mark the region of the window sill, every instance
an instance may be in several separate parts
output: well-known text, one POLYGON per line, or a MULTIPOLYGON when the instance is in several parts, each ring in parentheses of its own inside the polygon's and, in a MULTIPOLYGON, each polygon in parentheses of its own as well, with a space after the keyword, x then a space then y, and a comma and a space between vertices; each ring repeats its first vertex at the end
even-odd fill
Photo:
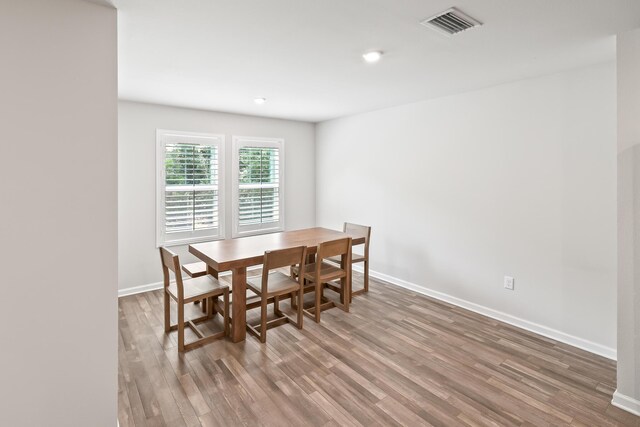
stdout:
POLYGON ((214 237, 212 236, 204 236, 202 237, 192 238, 161 242, 163 243, 157 242, 156 245, 157 248, 162 247, 168 247, 183 246, 196 243, 210 242, 212 241, 223 240, 226 238, 223 236, 214 237))

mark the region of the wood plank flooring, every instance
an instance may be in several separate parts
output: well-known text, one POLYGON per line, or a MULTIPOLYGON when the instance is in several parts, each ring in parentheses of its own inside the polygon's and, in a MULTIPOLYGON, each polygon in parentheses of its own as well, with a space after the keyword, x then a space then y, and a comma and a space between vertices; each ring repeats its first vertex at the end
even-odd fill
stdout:
MULTIPOLYGON (((306 318, 303 331, 289 324, 269 330, 265 346, 249 335, 245 342, 237 344, 222 340, 182 355, 178 355, 175 332, 167 337, 163 332, 161 291, 122 297, 119 302, 119 426, 398 426, 542 426, 561 425, 584 426, 640 426, 640 419, 609 404, 615 387, 615 362, 424 296, 372 279, 369 293, 355 298, 349 315, 336 308, 323 312, 321 325, 306 318)), ((219 317, 208 325, 212 330, 221 327, 219 317)), ((361 276, 354 272, 354 285, 361 284, 361 276)))

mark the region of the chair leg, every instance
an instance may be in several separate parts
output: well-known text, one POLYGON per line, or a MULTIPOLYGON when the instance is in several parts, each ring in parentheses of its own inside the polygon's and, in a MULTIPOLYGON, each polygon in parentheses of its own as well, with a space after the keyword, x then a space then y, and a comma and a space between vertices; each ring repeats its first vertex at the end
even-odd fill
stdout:
POLYGON ((322 295, 323 285, 322 283, 316 282, 315 303, 315 319, 316 323, 320 323, 320 315, 321 313, 320 308, 322 295))
POLYGON ((296 302, 296 297, 299 292, 292 292, 290 296, 291 303, 291 307, 293 310, 297 310, 298 306, 298 305, 296 302))
POLYGON ((164 290, 164 327, 165 333, 169 333, 170 331, 170 303, 169 296, 166 290, 164 290))
POLYGON ((352 274, 349 279, 349 283, 351 283, 351 286, 349 286, 348 296, 349 302, 350 305, 353 301, 353 297, 352 274))
POLYGON ((368 292, 369 288, 369 262, 370 261, 366 260, 364 262, 364 292, 368 292))
POLYGON ((178 340, 179 352, 185 352, 185 335, 184 330, 185 326, 184 317, 184 305, 182 301, 178 301, 178 340))
POLYGON ((224 293, 224 328, 225 336, 229 336, 229 293, 227 289, 224 293))
MULTIPOLYGON (((304 293, 304 289, 299 289, 301 290, 297 292, 298 296, 297 309, 297 325, 298 329, 302 329, 303 325, 303 311, 304 303, 303 305, 304 293)), ((293 307, 294 301, 293 294, 291 300, 293 307)))
POLYGON ((349 307, 351 300, 352 293, 351 288, 351 273, 349 273, 346 278, 341 279, 341 286, 344 297, 344 309, 348 314, 349 310, 349 307))
POLYGON ((261 314, 260 335, 260 339, 261 343, 266 343, 267 323, 267 305, 268 299, 265 295, 261 295, 261 314))
POLYGON ((201 308, 203 313, 208 313, 207 309, 208 303, 207 299, 203 300, 202 301, 201 308))

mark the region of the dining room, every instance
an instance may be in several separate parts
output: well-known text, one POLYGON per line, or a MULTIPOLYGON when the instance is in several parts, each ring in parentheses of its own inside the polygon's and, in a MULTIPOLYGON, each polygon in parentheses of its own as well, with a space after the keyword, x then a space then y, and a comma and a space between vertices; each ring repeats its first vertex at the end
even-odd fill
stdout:
MULTIPOLYGON (((372 122, 399 122, 401 111, 376 112, 312 125, 304 121, 188 109, 121 99, 118 104, 119 138, 119 385, 118 418, 121 426, 158 425, 461 425, 478 423, 503 425, 606 424, 636 425, 638 418, 611 404, 617 378, 607 335, 606 294, 592 300, 583 295, 580 306, 548 301, 576 280, 588 289, 607 288, 611 282, 613 213, 611 203, 581 215, 608 219, 587 233, 603 245, 598 251, 584 247, 579 253, 604 274, 559 280, 564 269, 554 270, 549 240, 538 241, 541 227, 553 227, 559 217, 542 218, 522 202, 548 203, 554 192, 544 193, 540 174, 523 195, 522 182, 493 189, 478 158, 463 158, 441 146, 428 145, 414 158, 380 156, 378 150, 387 145, 372 122), (496 255, 513 268, 503 274, 515 277, 511 288, 486 267, 496 255), (456 158, 466 175, 459 183, 472 192, 460 193, 453 169, 445 171, 437 163, 456 158), (504 206, 501 217, 487 201, 507 191, 513 206, 504 206), (552 304, 560 304, 567 315, 555 330, 552 304), (450 180, 449 199, 437 198, 443 176, 450 180), (523 254, 515 248, 511 233, 528 242, 523 254), (412 185, 418 172, 424 175, 420 194, 412 185), (596 306, 603 315, 587 317, 580 312, 596 306), (482 288, 486 299, 466 296, 482 288), (376 130, 365 134, 366 147, 358 143, 369 126, 376 130), (325 246, 348 242, 330 253, 325 246), (536 260, 517 266, 526 254, 536 260), (437 209, 449 209, 447 216, 439 218, 437 209), (533 280, 540 273, 548 283, 533 280), (486 289, 482 274, 490 273, 486 289), (492 239, 504 239, 502 249, 492 239), (561 332, 576 327, 576 335, 561 332)), ((459 112, 464 102, 472 115, 488 105, 485 96, 498 97, 502 116, 516 120, 536 97, 559 92, 567 80, 583 80, 587 86, 605 81, 612 69, 605 63, 518 85, 506 85, 451 100, 452 112, 446 112, 447 101, 433 101, 424 106, 430 132, 457 144, 464 135, 439 133, 437 119, 459 112), (521 107, 506 101, 516 93, 523 97, 521 107)), ((557 99, 568 111, 599 96, 604 108, 563 117, 565 131, 575 131, 588 114, 606 115, 606 85, 600 93, 557 99)), ((589 168, 588 186, 596 201, 611 195, 607 186, 598 186, 598 181, 614 180, 610 163, 589 168)), ((531 143, 538 138, 549 138, 549 149, 564 138, 533 133, 519 148, 523 156, 551 155, 546 147, 531 143)), ((550 187, 568 170, 586 179, 585 160, 566 160, 564 172, 548 170, 550 187)), ((594 143, 580 149, 589 156, 597 156, 607 136, 578 134, 594 143)), ((515 169, 535 166, 527 159, 500 173, 519 177, 515 169)), ((565 227, 584 233, 588 231, 580 222, 565 227)), ((577 181, 569 193, 581 192, 586 183, 577 181)), ((514 125, 512 139, 523 130, 514 125)), ((554 121, 552 110, 542 120, 554 121)))
POLYGON ((1 351, 0 426, 494 426, 640 426, 640 238, 638 191, 640 178, 640 3, 634 0, 499 1, 491 0, 332 0, 319 2, 294 0, 0 0, 0 84, 3 138, 0 148, 1 215, 5 337, 1 351))

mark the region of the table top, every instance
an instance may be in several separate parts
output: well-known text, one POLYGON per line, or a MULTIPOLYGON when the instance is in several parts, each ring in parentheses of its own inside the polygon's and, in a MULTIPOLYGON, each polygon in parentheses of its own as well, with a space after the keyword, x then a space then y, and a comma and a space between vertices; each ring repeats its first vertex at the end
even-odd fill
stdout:
POLYGON ((189 246, 189 252, 205 262, 217 271, 225 271, 237 268, 262 264, 265 251, 282 249, 300 246, 307 246, 309 253, 314 253, 320 243, 347 237, 353 237, 353 244, 364 243, 364 236, 357 236, 334 230, 318 227, 312 228, 253 236, 194 244, 189 246))

